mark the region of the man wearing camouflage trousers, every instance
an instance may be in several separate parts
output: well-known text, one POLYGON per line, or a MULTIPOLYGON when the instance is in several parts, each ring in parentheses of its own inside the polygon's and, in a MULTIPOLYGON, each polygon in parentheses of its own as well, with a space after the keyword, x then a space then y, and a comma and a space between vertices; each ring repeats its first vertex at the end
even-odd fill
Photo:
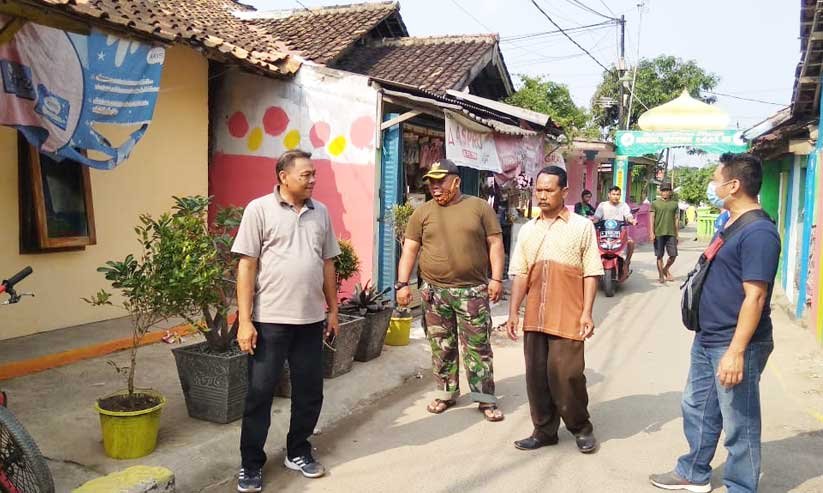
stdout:
POLYGON ((406 306, 412 301, 408 282, 419 252, 420 274, 424 281, 421 294, 432 354, 434 374, 438 390, 436 397, 427 408, 430 413, 439 414, 455 404, 459 395, 458 342, 462 352, 472 397, 488 421, 500 421, 505 417, 497 407, 493 374, 493 355, 490 340, 492 325, 489 301, 499 301, 502 291, 502 278, 504 267, 504 252, 501 226, 492 208, 482 199, 461 194, 457 165, 446 159, 433 163, 425 177, 433 199, 415 210, 408 223, 398 271, 398 282, 395 286, 398 305, 406 306), (487 278, 491 264, 491 279, 487 278))

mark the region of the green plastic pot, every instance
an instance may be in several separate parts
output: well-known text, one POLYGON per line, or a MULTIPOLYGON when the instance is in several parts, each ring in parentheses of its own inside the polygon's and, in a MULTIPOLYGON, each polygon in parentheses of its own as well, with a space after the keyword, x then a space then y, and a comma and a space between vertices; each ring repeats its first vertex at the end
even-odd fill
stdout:
MULTIPOLYGON (((161 410, 166 404, 165 398, 159 393, 150 389, 139 389, 135 393, 147 394, 159 399, 160 403, 149 409, 125 412, 104 410, 99 405, 99 399, 95 404, 95 409, 99 413, 104 449, 107 456, 116 459, 131 459, 143 457, 151 453, 156 447, 160 423, 161 410)), ((124 395, 128 392, 124 390, 103 397, 103 399, 117 395, 124 395)))

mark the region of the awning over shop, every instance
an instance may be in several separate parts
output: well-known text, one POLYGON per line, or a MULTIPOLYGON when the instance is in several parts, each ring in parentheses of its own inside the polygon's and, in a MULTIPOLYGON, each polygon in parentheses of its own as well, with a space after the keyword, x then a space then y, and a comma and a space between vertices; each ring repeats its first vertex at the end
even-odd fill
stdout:
POLYGON ((791 109, 790 107, 785 107, 743 132, 743 138, 748 141, 754 140, 780 127, 792 118, 791 109))
POLYGON ((471 120, 489 129, 501 134, 517 136, 533 136, 538 135, 538 132, 526 129, 510 124, 479 116, 457 102, 451 103, 437 100, 432 98, 415 95, 400 91, 384 89, 384 95, 389 97, 389 102, 398 102, 410 107, 421 106, 427 110, 421 112, 440 118, 444 118, 444 111, 450 111, 460 113, 466 118, 471 120))
POLYGON ((543 144, 546 137, 552 139, 561 132, 547 115, 520 109, 506 104, 471 95, 456 96, 451 94, 444 96, 400 85, 389 81, 379 81, 383 86, 382 91, 385 102, 409 108, 408 112, 383 123, 384 129, 420 115, 425 114, 444 120, 444 127, 446 135, 446 156, 460 166, 497 173, 503 181, 513 178, 522 172, 532 175, 536 173, 543 162, 543 144))
POLYGON ((553 124, 549 115, 511 105, 497 101, 490 100, 482 97, 464 92, 452 90, 448 90, 447 94, 462 101, 472 102, 527 121, 536 125, 543 127, 547 127, 553 124))

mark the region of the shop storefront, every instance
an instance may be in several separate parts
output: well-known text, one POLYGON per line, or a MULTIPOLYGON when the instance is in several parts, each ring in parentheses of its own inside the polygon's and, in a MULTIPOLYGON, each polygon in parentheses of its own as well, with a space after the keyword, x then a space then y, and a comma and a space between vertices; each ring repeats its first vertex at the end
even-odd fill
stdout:
POLYGON ((510 251, 513 238, 512 225, 528 213, 534 176, 543 164, 545 138, 554 139, 560 131, 545 115, 518 115, 519 108, 488 100, 489 106, 481 105, 482 98, 473 97, 473 101, 463 101, 453 96, 442 96, 416 90, 389 88, 386 83, 381 89, 383 113, 380 177, 379 181, 380 193, 377 273, 380 286, 390 286, 394 284, 399 249, 391 213, 396 204, 406 204, 416 209, 430 198, 423 176, 433 162, 446 157, 459 166, 462 193, 483 198, 495 210, 503 230, 506 253, 510 251))

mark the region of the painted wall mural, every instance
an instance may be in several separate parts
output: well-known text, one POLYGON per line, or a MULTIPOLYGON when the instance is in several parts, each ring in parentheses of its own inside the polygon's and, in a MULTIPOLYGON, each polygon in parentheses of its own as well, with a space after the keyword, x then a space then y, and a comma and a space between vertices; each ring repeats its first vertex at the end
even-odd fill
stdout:
POLYGON ((224 79, 213 130, 216 142, 210 169, 210 193, 214 195, 217 204, 245 206, 252 199, 270 193, 276 184, 275 167, 277 158, 285 151, 299 148, 312 153, 312 159, 318 171, 318 182, 313 196, 329 208, 336 234, 342 238, 351 240, 361 260, 360 280, 372 278, 374 256, 375 154, 377 94, 369 85, 366 77, 304 65, 294 79, 279 81, 239 72, 230 72, 224 79))
POLYGON ((311 152, 316 159, 328 159, 340 163, 360 165, 374 165, 376 94, 368 85, 365 77, 305 66, 293 80, 276 81, 234 71, 226 77, 220 113, 224 120, 224 124, 217 123, 217 138, 220 151, 227 154, 275 157, 288 150, 299 148, 311 152))

